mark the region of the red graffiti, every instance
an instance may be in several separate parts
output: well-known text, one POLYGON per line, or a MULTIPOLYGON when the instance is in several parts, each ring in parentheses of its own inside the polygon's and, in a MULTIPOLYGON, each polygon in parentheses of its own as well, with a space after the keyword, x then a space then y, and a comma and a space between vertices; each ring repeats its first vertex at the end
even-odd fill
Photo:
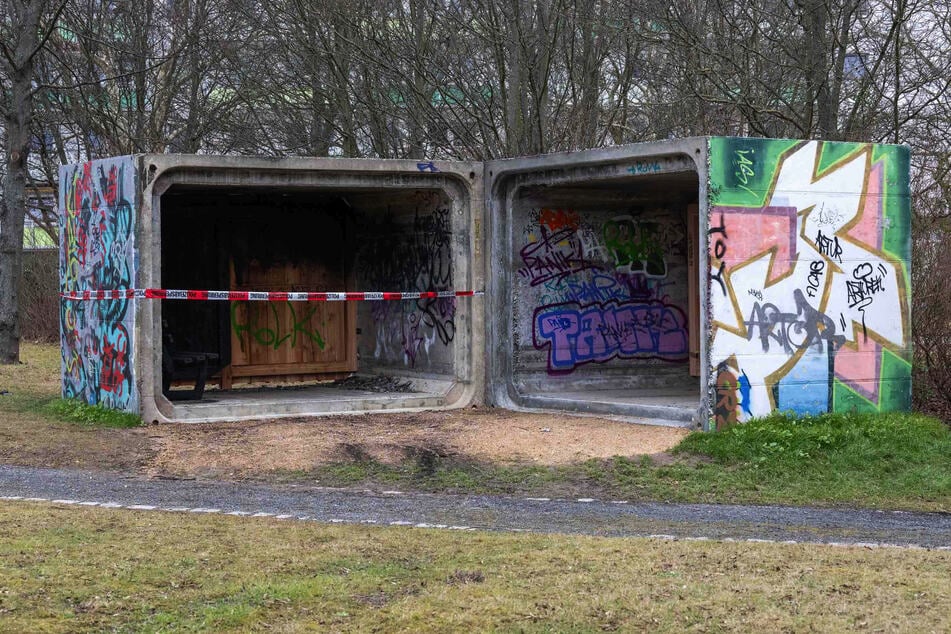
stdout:
POLYGON ((117 167, 114 165, 109 168, 108 178, 102 177, 100 185, 106 203, 110 208, 115 206, 118 200, 119 175, 117 167))
POLYGON ((539 220, 539 224, 545 226, 552 231, 556 231, 566 227, 577 230, 580 225, 580 218, 578 213, 570 210, 550 209, 545 208, 540 211, 539 220))
POLYGON ((103 391, 116 393, 121 396, 124 392, 124 387, 131 378, 131 369, 128 357, 128 339, 124 328, 121 324, 117 327, 115 344, 106 337, 102 339, 100 386, 103 391))

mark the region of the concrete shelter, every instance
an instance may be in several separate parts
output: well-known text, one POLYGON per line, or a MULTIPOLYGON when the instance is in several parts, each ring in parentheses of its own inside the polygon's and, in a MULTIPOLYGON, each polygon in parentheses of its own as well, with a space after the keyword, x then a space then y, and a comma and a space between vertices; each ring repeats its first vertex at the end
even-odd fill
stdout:
POLYGON ((910 399, 910 326, 908 152, 901 146, 713 137, 687 139, 480 163, 426 161, 137 155, 62 167, 60 175, 63 395, 139 413, 147 421, 207 421, 379 411, 406 411, 486 404, 510 408, 597 413, 672 425, 722 427, 779 409, 803 412, 907 409, 910 399), (485 295, 392 300, 306 302, 144 298, 143 289, 304 292, 485 291, 485 295), (206 354, 209 388, 200 399, 181 400, 191 380, 169 369, 170 350, 179 359, 206 354), (76 292, 137 290, 138 298, 82 299, 76 292))

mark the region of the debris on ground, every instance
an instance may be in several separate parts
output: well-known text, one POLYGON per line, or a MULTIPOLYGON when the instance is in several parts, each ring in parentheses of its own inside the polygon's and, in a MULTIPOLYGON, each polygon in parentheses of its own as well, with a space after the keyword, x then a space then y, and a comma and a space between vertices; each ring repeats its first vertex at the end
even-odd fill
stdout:
POLYGON ((394 392, 407 393, 415 392, 410 381, 401 381, 397 378, 383 375, 365 376, 367 375, 354 375, 345 379, 339 380, 325 385, 329 386, 346 389, 366 391, 380 393, 394 392))

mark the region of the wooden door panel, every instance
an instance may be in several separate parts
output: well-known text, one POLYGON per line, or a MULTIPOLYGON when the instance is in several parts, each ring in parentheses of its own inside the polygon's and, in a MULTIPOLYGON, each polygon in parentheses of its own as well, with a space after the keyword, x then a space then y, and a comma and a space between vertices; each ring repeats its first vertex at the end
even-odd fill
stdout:
MULTIPOLYGON (((231 302, 232 373, 235 377, 289 375, 349 372, 356 371, 356 306, 350 302, 231 302)), ((306 266, 282 264, 264 268, 253 261, 245 277, 247 284, 237 285, 232 265, 232 290, 277 290, 302 292, 327 289, 330 276, 326 271, 308 271, 306 266)), ((341 279, 340 286, 330 286, 329 291, 345 288, 341 279)))

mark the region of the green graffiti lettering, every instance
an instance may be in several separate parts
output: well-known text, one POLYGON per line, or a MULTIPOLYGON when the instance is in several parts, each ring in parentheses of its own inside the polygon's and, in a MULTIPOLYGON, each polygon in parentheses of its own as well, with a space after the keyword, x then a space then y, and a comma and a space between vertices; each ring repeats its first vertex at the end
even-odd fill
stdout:
POLYGON ((285 334, 280 325, 281 321, 280 316, 274 303, 270 303, 270 309, 276 324, 276 328, 259 327, 250 316, 247 323, 240 323, 237 312, 239 302, 231 302, 231 323, 233 331, 241 344, 242 351, 244 351, 245 334, 250 335, 259 345, 272 347, 275 351, 287 341, 292 349, 297 347, 300 335, 313 343, 321 350, 325 350, 326 343, 319 330, 311 325, 311 320, 317 310, 316 305, 299 318, 293 305, 288 301, 288 307, 291 313, 292 323, 290 331, 285 334))

